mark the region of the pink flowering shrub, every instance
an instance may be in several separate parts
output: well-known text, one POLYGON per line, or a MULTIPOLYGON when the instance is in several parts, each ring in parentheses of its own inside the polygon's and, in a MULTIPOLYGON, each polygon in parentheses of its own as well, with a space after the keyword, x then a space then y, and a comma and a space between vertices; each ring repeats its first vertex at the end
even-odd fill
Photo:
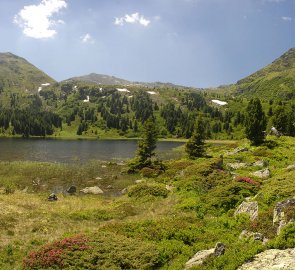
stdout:
POLYGON ((62 256, 65 252, 70 251, 80 250, 84 250, 88 249, 87 241, 88 242, 86 237, 82 235, 77 235, 79 236, 69 237, 52 243, 44 246, 40 250, 32 252, 26 257, 24 258, 23 262, 24 266, 24 270, 41 269, 45 269, 52 266, 63 266, 63 261, 62 256))
POLYGON ((259 186, 260 184, 260 183, 248 177, 240 176, 238 176, 234 179, 238 182, 243 182, 248 183, 250 184, 259 186))

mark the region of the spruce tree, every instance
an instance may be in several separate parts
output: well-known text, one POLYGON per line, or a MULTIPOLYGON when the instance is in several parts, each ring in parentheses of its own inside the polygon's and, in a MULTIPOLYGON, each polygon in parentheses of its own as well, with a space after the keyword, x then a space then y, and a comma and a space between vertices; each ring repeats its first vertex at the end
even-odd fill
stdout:
POLYGON ((251 99, 246 109, 245 131, 246 137, 250 140, 253 145, 259 145, 263 143, 265 138, 265 133, 266 125, 267 123, 265 114, 262 108, 261 101, 257 98, 253 99, 251 99))
POLYGON ((185 146, 185 150, 188 155, 189 159, 196 159, 196 158, 204 156, 205 152, 205 145, 206 131, 206 127, 205 123, 201 117, 199 117, 195 125, 194 131, 191 137, 185 146))
POLYGON ((157 141, 158 133, 154 120, 150 118, 144 123, 143 128, 142 140, 138 142, 138 147, 137 152, 136 154, 138 158, 140 163, 148 165, 151 164, 151 159, 155 154, 154 150, 156 149, 156 145, 157 141))
POLYGON ((136 170, 141 169, 144 167, 150 167, 153 165, 152 158, 155 154, 154 150, 156 149, 156 145, 158 136, 158 130, 156 126, 155 122, 153 118, 150 118, 144 122, 143 129, 142 138, 138 143, 138 145, 135 158, 130 164, 129 172, 132 172, 136 170))

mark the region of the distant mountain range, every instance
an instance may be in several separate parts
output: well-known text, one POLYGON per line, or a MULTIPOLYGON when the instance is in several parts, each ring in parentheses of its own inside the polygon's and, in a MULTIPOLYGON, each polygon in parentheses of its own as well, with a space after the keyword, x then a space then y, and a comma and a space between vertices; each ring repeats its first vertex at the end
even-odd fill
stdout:
MULTIPOLYGON (((219 87, 224 91, 228 91, 238 96, 252 97, 256 96, 267 99, 271 97, 285 99, 289 99, 295 97, 295 48, 294 47, 267 66, 247 77, 240 80, 235 84, 219 87)), ((56 81, 23 58, 17 56, 11 53, 0 53, 0 91, 4 89, 18 89, 32 91, 37 91, 38 87, 45 83, 55 83, 56 81)), ((185 86, 176 85, 169 83, 156 82, 152 83, 130 81, 112 76, 93 73, 87 75, 70 78, 61 82, 79 82, 87 84, 106 85, 122 85, 126 86, 130 85, 134 85, 150 87, 163 87, 186 88, 185 86)))
POLYGON ((64 82, 72 81, 73 82, 82 82, 91 84, 106 85, 122 85, 126 86, 135 85, 141 85, 149 87, 169 87, 182 88, 186 88, 186 86, 176 85, 171 83, 155 82, 150 83, 146 82, 136 82, 123 79, 112 76, 101 74, 92 73, 90 74, 82 76, 74 77, 73 77, 63 81, 64 82))

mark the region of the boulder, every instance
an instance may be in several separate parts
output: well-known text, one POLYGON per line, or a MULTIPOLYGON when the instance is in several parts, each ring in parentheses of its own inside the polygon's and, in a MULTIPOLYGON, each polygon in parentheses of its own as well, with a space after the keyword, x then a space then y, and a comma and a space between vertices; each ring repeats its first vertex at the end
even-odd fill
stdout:
POLYGON ((95 195, 102 194, 104 193, 102 189, 101 190, 98 186, 95 186, 91 187, 87 187, 79 191, 85 194, 93 194, 95 195))
POLYGON ((185 269, 188 269, 194 266, 203 264, 203 262, 211 256, 215 256, 217 257, 223 255, 225 251, 225 245, 219 242, 214 246, 216 247, 208 250, 202 250, 196 253, 190 260, 186 262, 185 267, 185 269))
POLYGON ((252 174, 252 175, 257 177, 260 178, 266 178, 270 177, 270 173, 271 174, 269 169, 267 168, 265 169, 259 170, 253 173, 252 174))
POLYGON ((66 190, 68 194, 69 193, 70 195, 74 195, 75 194, 77 190, 76 186, 72 186, 74 185, 71 186, 66 190))
POLYGON ((51 193, 48 198, 49 199, 47 200, 52 202, 53 201, 57 201, 58 199, 55 193, 51 193))
POLYGON ((245 230, 243 230, 239 236, 239 239, 252 238, 257 241, 259 241, 263 242, 264 245, 268 240, 269 239, 265 238, 263 234, 257 232, 253 232, 245 230))
POLYGON ((260 167, 262 168, 268 166, 268 162, 264 160, 259 160, 257 161, 251 164, 253 165, 251 166, 260 167))
POLYGON ((235 169, 233 170, 246 167, 249 165, 247 163, 243 163, 237 162, 235 163, 227 163, 226 166, 230 169, 235 169))
POLYGON ((249 214, 251 220, 256 220, 254 219, 258 218, 258 203, 256 201, 252 202, 244 202, 246 201, 242 202, 236 210, 234 214, 235 217, 237 215, 243 213, 249 214))
POLYGON ((271 131, 267 134, 270 135, 271 135, 279 137, 283 135, 283 134, 274 127, 273 127, 269 130, 271 131))
POLYGON ((263 252, 255 256, 253 260, 244 264, 240 267, 239 266, 238 270, 253 270, 257 269, 262 270, 276 270, 280 269, 289 270, 294 270, 295 268, 295 249, 287 249, 283 250, 271 249, 263 252))
POLYGON ((284 211, 287 208, 291 206, 295 206, 295 197, 291 198, 290 198, 277 203, 274 209, 273 218, 273 224, 278 226, 277 233, 278 234, 279 234, 281 230, 290 220, 286 220, 285 214, 284 211))

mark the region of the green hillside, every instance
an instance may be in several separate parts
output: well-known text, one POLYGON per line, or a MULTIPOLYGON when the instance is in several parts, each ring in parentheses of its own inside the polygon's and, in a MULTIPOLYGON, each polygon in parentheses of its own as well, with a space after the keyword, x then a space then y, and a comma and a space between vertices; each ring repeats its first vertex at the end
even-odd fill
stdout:
POLYGON ((262 69, 243 79, 238 81, 236 85, 233 87, 235 91, 237 96, 251 97, 256 96, 264 99, 277 98, 287 100, 294 98, 295 94, 295 48, 292 48, 270 64, 262 69))
POLYGON ((40 70, 23 58, 22 58, 11 53, 0 53, 0 92, 7 90, 16 90, 14 89, 21 90, 31 92, 37 92, 38 88, 41 84, 48 83, 52 83, 56 82, 42 71, 40 70))

